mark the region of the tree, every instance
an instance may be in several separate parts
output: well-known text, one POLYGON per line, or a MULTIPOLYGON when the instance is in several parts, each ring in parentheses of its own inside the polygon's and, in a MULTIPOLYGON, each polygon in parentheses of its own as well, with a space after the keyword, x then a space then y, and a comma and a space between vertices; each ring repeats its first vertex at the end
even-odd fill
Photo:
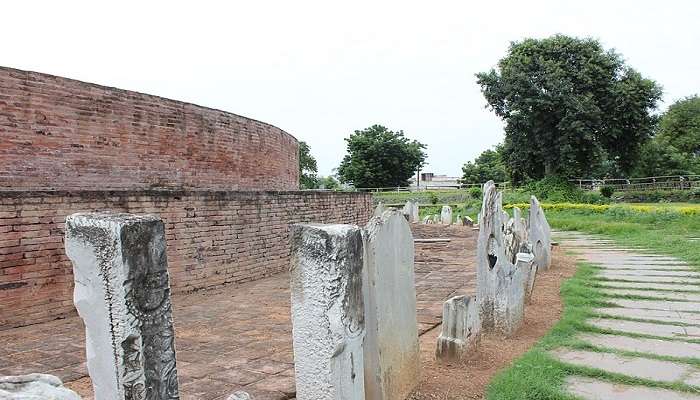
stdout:
POLYGON ((625 64, 621 56, 613 51, 605 51, 597 40, 556 35, 545 39, 529 39, 511 43, 507 55, 498 62, 498 69, 477 74, 477 81, 488 104, 505 123, 504 161, 514 181, 537 179, 552 175, 563 177, 587 176, 603 159, 612 162, 623 172, 631 171, 639 155, 639 150, 652 134, 657 120, 651 113, 661 95, 661 88, 653 81, 645 78, 625 64))
POLYGON ((473 162, 467 162, 462 168, 463 176, 460 182, 464 184, 481 184, 490 180, 497 182, 503 182, 508 180, 504 163, 503 165, 501 154, 503 148, 501 144, 494 150, 487 150, 483 152, 473 162))
POLYGON ((300 140, 299 145, 299 167, 300 185, 302 189, 313 189, 318 187, 316 172, 317 174, 317 162, 310 152, 310 148, 306 142, 300 140))
POLYGON ((669 108, 661 117, 659 126, 658 137, 662 142, 672 146, 680 152, 693 155, 700 156, 700 97, 696 95, 675 102, 669 108))
POLYGON ((318 188, 320 189, 335 190, 341 189, 340 184, 333 176, 327 176, 325 177, 319 177, 318 180, 318 188))
POLYGON ((338 168, 338 175, 342 183, 350 184, 356 187, 384 187, 407 186, 409 178, 424 165, 426 155, 423 150, 427 147, 415 140, 410 140, 404 136, 403 131, 394 132, 381 125, 374 125, 363 130, 357 130, 346 139, 347 147, 347 153, 338 168))
POLYGON ((664 141, 659 139, 658 136, 643 145, 640 157, 633 172, 633 176, 641 177, 660 176, 693 174, 698 172, 698 164, 695 160, 694 156, 682 153, 672 145, 668 144, 664 141))

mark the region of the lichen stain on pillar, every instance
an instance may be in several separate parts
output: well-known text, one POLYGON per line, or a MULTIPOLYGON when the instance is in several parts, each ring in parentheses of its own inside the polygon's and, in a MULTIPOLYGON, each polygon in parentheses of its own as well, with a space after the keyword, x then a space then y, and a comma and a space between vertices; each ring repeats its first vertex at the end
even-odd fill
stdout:
POLYGON ((414 247, 413 236, 409 224, 398 210, 387 210, 379 217, 371 218, 365 229, 365 278, 364 291, 367 333, 364 350, 364 357, 366 400, 379 400, 405 399, 420 381, 420 357, 416 310, 416 299, 414 269, 414 247))
POLYGON ((87 365, 93 385, 96 400, 179 399, 172 315, 163 222, 157 217, 106 213, 71 214, 66 221, 66 253, 73 263, 75 284, 74 303, 85 324, 87 365))
POLYGON ((363 248, 360 228, 352 225, 293 225, 292 230, 292 257, 290 269, 290 279, 296 387, 298 400, 364 399, 363 341, 365 334, 364 305, 362 291, 363 248))

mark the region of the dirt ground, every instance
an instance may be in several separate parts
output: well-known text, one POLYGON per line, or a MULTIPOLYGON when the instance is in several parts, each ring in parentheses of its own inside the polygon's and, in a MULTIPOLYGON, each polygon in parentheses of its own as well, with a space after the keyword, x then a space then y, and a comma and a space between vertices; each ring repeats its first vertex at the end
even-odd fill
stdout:
POLYGON ((435 360, 434 353, 441 326, 436 327, 420 337, 422 372, 422 381, 410 400, 432 400, 483 399, 486 387, 494 375, 511 364, 516 359, 530 348, 553 327, 560 318, 562 311, 562 303, 559 292, 562 282, 575 274, 575 260, 563 254, 561 249, 554 247, 552 268, 545 272, 538 274, 531 304, 526 306, 524 326, 511 338, 506 338, 500 335, 486 335, 482 337, 480 345, 473 359, 460 363, 440 363, 435 360))

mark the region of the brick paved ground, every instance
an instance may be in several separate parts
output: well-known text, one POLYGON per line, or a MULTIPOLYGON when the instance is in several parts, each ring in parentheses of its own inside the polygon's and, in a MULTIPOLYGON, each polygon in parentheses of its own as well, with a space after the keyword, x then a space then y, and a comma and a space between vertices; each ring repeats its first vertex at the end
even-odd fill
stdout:
MULTIPOLYGON (((287 274, 280 274, 260 281, 187 295, 173 297, 181 399, 223 399, 235 390, 243 389, 254 395, 256 400, 293 398, 295 392, 289 309, 289 290, 287 274)), ((438 225, 414 225, 414 237, 419 238, 450 237, 452 242, 444 243, 416 244, 416 281, 419 330, 421 334, 441 323, 442 302, 451 296, 472 293, 475 288, 475 271, 473 264, 477 233, 466 227, 445 227, 438 225)), ((0 374, 20 374, 32 372, 50 373, 59 376, 86 399, 92 399, 91 389, 84 361, 84 336, 82 323, 76 316, 66 319, 4 331, 0 331, 0 374)))

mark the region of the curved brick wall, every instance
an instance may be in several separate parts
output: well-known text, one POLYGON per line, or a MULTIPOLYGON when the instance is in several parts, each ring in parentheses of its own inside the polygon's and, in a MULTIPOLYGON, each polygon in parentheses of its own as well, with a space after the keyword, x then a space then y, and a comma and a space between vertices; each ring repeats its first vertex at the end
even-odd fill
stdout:
POLYGON ((0 67, 0 190, 124 190, 153 189, 244 190, 296 190, 298 186, 298 143, 294 137, 271 125, 225 112, 145 94, 102 86, 44 74, 0 67))

